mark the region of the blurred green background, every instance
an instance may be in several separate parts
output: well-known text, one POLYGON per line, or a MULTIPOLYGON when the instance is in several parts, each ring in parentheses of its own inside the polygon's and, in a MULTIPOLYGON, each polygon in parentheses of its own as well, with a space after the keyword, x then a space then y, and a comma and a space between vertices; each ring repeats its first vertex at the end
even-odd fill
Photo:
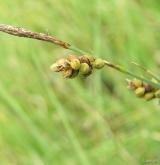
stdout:
MULTIPOLYGON (((0 33, 0 102, 0 165, 7 165, 104 165, 109 164, 117 165, 144 164, 144 160, 160 160, 160 106, 157 101, 146 102, 140 99, 136 98, 134 94, 127 89, 125 79, 130 78, 109 68, 94 72, 91 76, 86 79, 80 79, 64 80, 61 75, 50 71, 49 66, 59 58, 66 56, 72 52, 48 43, 27 39, 10 36, 4 33, 0 33)), ((156 0, 84 0, 40 0, 36 1, 30 0, 7 0, 1 1, 0 10, 0 23, 9 24, 26 28, 34 31, 48 33, 57 38, 68 42, 86 51, 92 52, 97 57, 102 57, 116 63, 118 63, 128 68, 133 72, 140 74, 136 67, 129 63, 133 60, 137 62, 159 74, 160 62, 160 1, 156 0)))

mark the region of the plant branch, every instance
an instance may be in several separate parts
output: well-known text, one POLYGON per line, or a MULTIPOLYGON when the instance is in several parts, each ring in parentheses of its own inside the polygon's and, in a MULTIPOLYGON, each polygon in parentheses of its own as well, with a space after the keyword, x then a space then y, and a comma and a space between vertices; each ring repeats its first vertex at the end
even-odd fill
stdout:
POLYGON ((149 76, 152 78, 153 78, 157 81, 160 82, 160 78, 158 77, 148 69, 135 62, 133 62, 131 63, 138 67, 142 70, 149 76))
POLYGON ((110 67, 120 72, 130 76, 141 80, 155 87, 156 88, 160 88, 160 84, 158 83, 152 82, 152 81, 142 77, 138 76, 135 74, 126 69, 121 66, 114 64, 110 63, 109 61, 105 60, 105 64, 109 67, 110 67))
POLYGON ((79 49, 74 46, 73 46, 66 42, 59 40, 58 40, 53 37, 48 35, 48 34, 33 32, 29 30, 26 30, 26 29, 13 26, 10 25, 0 24, 0 31, 5 33, 9 33, 8 34, 20 37, 30 38, 43 41, 49 42, 64 48, 67 49, 69 49, 75 51, 79 53, 83 53, 85 52, 79 49))

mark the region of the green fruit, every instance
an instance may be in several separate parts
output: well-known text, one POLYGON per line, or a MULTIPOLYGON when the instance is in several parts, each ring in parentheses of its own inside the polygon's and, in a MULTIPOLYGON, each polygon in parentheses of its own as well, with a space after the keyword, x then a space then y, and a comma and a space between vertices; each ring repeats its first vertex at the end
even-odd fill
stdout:
POLYGON ((103 60, 99 58, 95 60, 93 64, 93 67, 97 69, 100 69, 104 67, 105 65, 105 64, 104 60, 103 60))
POLYGON ((149 92, 151 93, 147 93, 144 95, 144 99, 147 101, 148 101, 152 100, 155 96, 153 92, 149 92))
POLYGON ((145 88, 144 87, 140 87, 135 90, 135 94, 139 97, 142 97, 143 96, 145 92, 145 88))
POLYGON ((155 92, 155 96, 156 98, 160 98, 160 89, 155 92))
POLYGON ((132 81, 134 86, 137 87, 137 88, 142 86, 143 84, 143 82, 141 80, 135 79, 132 81))
POLYGON ((90 71, 90 66, 86 63, 81 63, 80 68, 79 70, 80 74, 85 75, 89 73, 90 71))
POLYGON ((79 69, 81 64, 80 63, 79 59, 74 59, 70 62, 70 67, 71 65, 72 69, 77 70, 79 69))

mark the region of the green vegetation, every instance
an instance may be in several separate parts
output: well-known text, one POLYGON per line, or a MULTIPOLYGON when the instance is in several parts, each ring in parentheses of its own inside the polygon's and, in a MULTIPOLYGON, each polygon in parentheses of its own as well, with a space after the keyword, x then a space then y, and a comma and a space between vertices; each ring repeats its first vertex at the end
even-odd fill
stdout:
MULTIPOLYGON (((70 80, 66 80, 59 74, 51 72, 49 66, 58 59, 73 53, 72 51, 66 50, 51 44, 44 42, 10 36, 0 32, 0 51, 1 55, 0 66, 0 74, 1 78, 0 85, 0 165, 98 165, 96 164, 104 165, 109 164, 117 165, 144 164, 144 160, 160 160, 160 124, 159 120, 160 114, 160 105, 155 101, 146 102, 142 99, 136 98, 134 94, 127 89, 126 76, 107 67, 94 73, 86 79, 81 78, 77 78, 70 80)), ((9 24, 26 28, 34 31, 48 33, 57 38, 68 42, 76 46, 85 51, 90 52, 96 57, 105 59, 124 66, 135 73, 141 75, 142 73, 136 66, 131 64, 131 61, 136 61, 145 67, 150 69, 158 75, 160 64, 160 48, 159 44, 160 40, 160 1, 152 0, 88 0, 84 1, 80 0, 41 0, 37 1, 29 0, 25 1, 19 0, 6 0, 1 2, 0 9, 1 13, 0 17, 1 23, 9 24)))

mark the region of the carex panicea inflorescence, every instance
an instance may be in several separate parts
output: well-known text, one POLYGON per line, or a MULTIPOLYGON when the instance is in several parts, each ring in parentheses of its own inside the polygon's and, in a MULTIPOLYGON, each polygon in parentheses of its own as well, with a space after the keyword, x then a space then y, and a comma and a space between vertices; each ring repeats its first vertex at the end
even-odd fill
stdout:
POLYGON ((128 88, 134 91, 135 95, 138 97, 145 99, 147 101, 149 101, 156 98, 160 98, 160 89, 156 88, 149 84, 142 81, 138 79, 132 79, 134 80, 129 80, 128 83, 128 88))
POLYGON ((70 55, 66 58, 64 58, 60 59, 53 64, 51 66, 51 70, 55 71, 56 72, 63 72, 64 78, 73 78, 79 75, 86 77, 90 75, 92 73, 93 69, 100 69, 104 67, 105 65, 105 61, 99 58, 96 59, 91 56, 92 55, 87 55, 79 56, 79 57, 75 55, 70 55))
MULTIPOLYGON (((58 60, 53 64, 51 66, 51 70, 57 72, 63 72, 64 79, 65 78, 74 78, 80 75, 81 76, 86 77, 90 75, 93 71, 95 69, 100 69, 104 67, 106 65, 126 74, 130 75, 134 77, 134 75, 125 69, 120 66, 112 64, 107 61, 100 58, 95 58, 91 55, 86 55, 78 56, 71 54, 73 55, 68 55, 68 57, 66 58, 62 58, 58 60)), ((133 90, 136 96, 140 98, 144 98, 147 101, 157 98, 160 98, 160 88, 155 87, 155 84, 157 84, 157 82, 147 81, 147 82, 142 80, 143 79, 134 79, 128 81, 128 85, 129 89, 133 90), (152 83, 148 83, 148 82, 150 82, 152 83)))

